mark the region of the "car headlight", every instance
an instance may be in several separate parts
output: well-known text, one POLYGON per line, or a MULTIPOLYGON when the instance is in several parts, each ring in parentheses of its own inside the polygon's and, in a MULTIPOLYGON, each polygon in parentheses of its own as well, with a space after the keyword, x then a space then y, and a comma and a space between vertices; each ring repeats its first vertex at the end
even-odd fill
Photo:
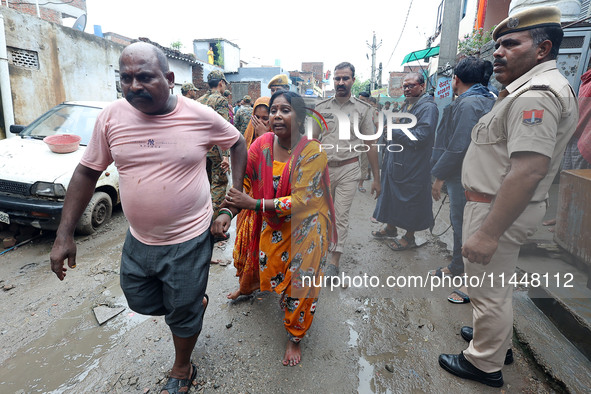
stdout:
POLYGON ((62 198, 66 196, 66 190, 64 186, 60 184, 45 182, 36 182, 31 189, 31 194, 33 195, 45 197, 62 198))

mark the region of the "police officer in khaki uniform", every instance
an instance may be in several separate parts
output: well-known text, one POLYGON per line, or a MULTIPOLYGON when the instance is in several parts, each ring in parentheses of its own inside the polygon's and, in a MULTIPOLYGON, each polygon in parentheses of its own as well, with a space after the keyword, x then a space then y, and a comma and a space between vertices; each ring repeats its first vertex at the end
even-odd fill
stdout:
MULTIPOLYGON (((216 218, 219 209, 225 197, 228 183, 227 171, 229 170, 229 151, 221 150, 218 146, 214 146, 207 154, 207 172, 210 183, 210 189, 214 214, 216 218)), ((207 75, 208 84, 210 88, 205 95, 197 100, 202 104, 209 106, 225 119, 229 122, 229 111, 228 100, 223 94, 228 86, 224 73, 218 70, 213 70, 207 75)))
POLYGON ((334 97, 321 101, 316 105, 315 110, 321 114, 328 126, 328 130, 320 129, 315 125, 314 136, 320 140, 328 158, 329 175, 335 211, 338 242, 325 271, 325 276, 338 275, 339 271, 338 267, 348 233, 349 219, 349 213, 361 174, 359 156, 369 147, 367 153, 373 176, 371 191, 377 197, 381 192, 380 177, 378 166, 378 155, 374 140, 362 140, 355 135, 354 127, 358 127, 360 133, 368 135, 375 135, 373 120, 374 109, 371 105, 351 96, 351 88, 355 80, 355 67, 346 61, 335 66, 333 81, 336 93, 334 97), (349 130, 339 130, 339 118, 343 119, 349 130), (338 138, 343 132, 349 136, 345 141, 338 138))
POLYGON ((577 100, 568 82, 558 71, 555 60, 563 37, 560 21, 560 10, 555 7, 535 7, 515 14, 501 22, 492 33, 496 44, 494 70, 497 80, 505 86, 490 113, 482 117, 472 130, 472 141, 463 163, 462 180, 468 202, 465 207, 463 229, 463 253, 470 297, 473 308, 473 328, 463 327, 461 333, 463 338, 470 341, 468 348, 458 355, 440 354, 439 363, 447 371, 462 378, 475 380, 493 387, 500 387, 504 384, 501 370, 511 343, 513 319, 512 295, 513 285, 508 283, 515 271, 520 246, 542 221, 547 205, 548 190, 558 170, 563 152, 577 124, 578 114, 577 100), (474 278, 484 278, 484 282, 480 288, 474 278))
POLYGON ((288 76, 285 74, 278 74, 271 79, 268 85, 269 90, 270 88, 271 95, 272 95, 277 91, 282 90, 289 91, 290 88, 288 76))

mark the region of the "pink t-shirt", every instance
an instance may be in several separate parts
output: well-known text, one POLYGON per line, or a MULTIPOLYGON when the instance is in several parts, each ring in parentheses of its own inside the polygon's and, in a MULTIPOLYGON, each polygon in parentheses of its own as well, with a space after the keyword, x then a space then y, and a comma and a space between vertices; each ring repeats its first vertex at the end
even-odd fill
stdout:
POLYGON ((214 144, 228 150, 240 137, 240 132, 210 108, 185 97, 178 96, 178 102, 173 112, 163 115, 147 115, 135 109, 124 99, 118 100, 104 109, 98 116, 92 138, 81 160, 81 164, 95 170, 102 171, 114 160, 120 176, 120 193, 123 210, 129 222, 132 235, 143 243, 151 245, 167 245, 185 242, 201 234, 209 228, 212 216, 210 188, 206 172, 206 154, 214 144))

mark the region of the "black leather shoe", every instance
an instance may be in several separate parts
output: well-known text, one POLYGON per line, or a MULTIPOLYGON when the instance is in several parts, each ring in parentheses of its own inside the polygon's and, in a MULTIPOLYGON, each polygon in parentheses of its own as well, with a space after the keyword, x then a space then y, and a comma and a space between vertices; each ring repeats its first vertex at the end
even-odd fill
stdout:
MULTIPOLYGON (((463 326, 460 331, 461 337, 468 342, 470 342, 473 338, 473 328, 468 326, 463 326)), ((512 349, 508 349, 506 355, 504 362, 504 365, 509 365, 513 363, 514 359, 512 349)))
POLYGON ((474 366, 460 353, 459 355, 441 354, 439 357, 439 363, 442 368, 451 373, 461 378, 473 380, 492 387, 502 387, 504 383, 501 371, 489 373, 484 372, 474 366))

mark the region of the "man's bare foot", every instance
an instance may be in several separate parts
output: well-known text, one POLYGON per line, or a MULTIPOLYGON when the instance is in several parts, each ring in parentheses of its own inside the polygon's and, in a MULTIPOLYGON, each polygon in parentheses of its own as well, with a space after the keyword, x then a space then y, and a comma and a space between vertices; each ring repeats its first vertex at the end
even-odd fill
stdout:
POLYGON ((284 358, 282 362, 284 366, 294 366, 298 364, 301 360, 301 351, 299 343, 295 343, 290 340, 288 340, 285 354, 284 358))
MULTIPOLYGON (((462 296, 454 292, 453 292, 447 297, 454 300, 458 303, 462 303, 464 300, 462 296)), ((462 286, 459 290, 461 292, 465 294, 467 294, 467 288, 466 286, 462 286)))
POLYGON ((231 300, 235 300, 242 294, 240 290, 241 289, 239 289, 235 291, 228 294, 227 293, 227 298, 231 300))
POLYGON ((551 220, 547 220, 542 222, 543 226, 552 226, 556 225, 556 219, 549 219, 551 220))

